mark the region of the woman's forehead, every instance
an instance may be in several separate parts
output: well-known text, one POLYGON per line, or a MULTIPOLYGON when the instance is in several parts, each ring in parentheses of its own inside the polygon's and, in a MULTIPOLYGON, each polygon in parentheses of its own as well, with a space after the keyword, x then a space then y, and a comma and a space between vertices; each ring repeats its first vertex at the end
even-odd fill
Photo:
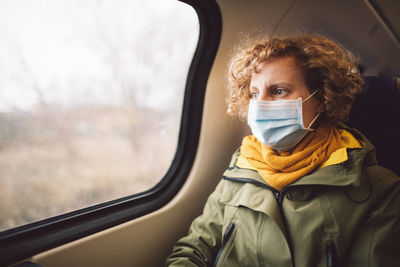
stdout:
POLYGON ((302 81, 304 78, 300 69, 297 65, 295 60, 291 57, 285 57, 281 58, 275 58, 258 64, 255 68, 252 74, 251 80, 257 79, 278 80, 282 79, 287 80, 291 80, 293 79, 302 81))

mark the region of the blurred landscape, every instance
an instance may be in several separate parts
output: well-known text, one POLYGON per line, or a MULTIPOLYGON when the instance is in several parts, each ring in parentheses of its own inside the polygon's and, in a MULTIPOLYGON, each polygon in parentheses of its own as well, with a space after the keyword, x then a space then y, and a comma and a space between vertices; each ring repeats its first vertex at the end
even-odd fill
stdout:
POLYGON ((0 224, 3 229, 59 214, 146 190, 152 187, 162 178, 169 166, 175 151, 177 139, 177 121, 148 123, 161 116, 149 111, 135 114, 132 110, 102 107, 85 107, 69 110, 53 107, 33 113, 0 113, 0 209, 1 213, 0 224))
POLYGON ((197 43, 199 26, 197 16, 192 8, 178 1, 98 0, 49 1, 9 0, 0 3, 0 231, 107 201, 145 191, 157 184, 165 174, 173 159, 177 146, 186 77, 197 43))

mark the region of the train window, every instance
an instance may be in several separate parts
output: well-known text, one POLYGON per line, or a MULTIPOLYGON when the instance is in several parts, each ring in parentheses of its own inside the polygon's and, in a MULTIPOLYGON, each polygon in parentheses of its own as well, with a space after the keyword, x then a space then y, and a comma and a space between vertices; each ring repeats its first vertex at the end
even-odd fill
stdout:
POLYGON ((0 1, 0 215, 0 231, 111 200, 145 191, 157 184, 168 170, 176 152, 186 79, 199 37, 199 21, 195 10, 190 6, 178 1, 153 0, 149 1, 129 0, 76 0, 70 1, 22 0, 12 1, 0 1))

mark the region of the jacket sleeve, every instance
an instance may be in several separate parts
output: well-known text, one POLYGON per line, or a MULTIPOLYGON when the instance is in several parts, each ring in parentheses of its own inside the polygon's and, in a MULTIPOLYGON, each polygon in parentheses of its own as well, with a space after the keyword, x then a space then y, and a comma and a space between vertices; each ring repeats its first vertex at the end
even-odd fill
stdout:
POLYGON ((191 223, 188 235, 180 239, 176 244, 166 262, 166 266, 211 266, 221 245, 221 236, 224 213, 224 206, 220 201, 224 183, 223 179, 216 188, 214 192, 210 195, 207 201, 202 214, 191 223))

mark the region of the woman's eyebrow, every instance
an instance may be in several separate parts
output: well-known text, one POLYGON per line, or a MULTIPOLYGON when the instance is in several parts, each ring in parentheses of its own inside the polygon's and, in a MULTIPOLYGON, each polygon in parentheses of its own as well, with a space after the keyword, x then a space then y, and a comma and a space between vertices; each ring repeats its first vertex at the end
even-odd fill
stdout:
POLYGON ((284 86, 285 87, 293 87, 293 84, 291 83, 281 82, 277 82, 279 83, 275 83, 267 87, 270 88, 275 88, 284 86))

